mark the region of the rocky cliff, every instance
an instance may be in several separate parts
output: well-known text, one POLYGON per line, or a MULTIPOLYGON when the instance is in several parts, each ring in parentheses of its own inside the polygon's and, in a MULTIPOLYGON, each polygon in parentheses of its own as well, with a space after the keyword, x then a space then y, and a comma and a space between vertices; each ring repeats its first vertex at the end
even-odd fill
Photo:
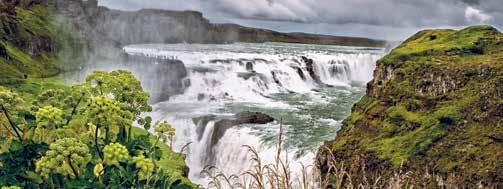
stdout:
POLYGON ((489 26, 473 26, 458 31, 452 30, 427 30, 419 32, 407 40, 389 54, 378 61, 373 80, 367 86, 367 94, 352 109, 352 113, 345 121, 335 140, 325 142, 317 154, 317 162, 322 174, 333 181, 334 171, 329 169, 332 160, 345 165, 349 174, 354 176, 352 183, 373 182, 371 175, 379 175, 381 180, 387 180, 400 170, 411 174, 410 179, 417 185, 430 188, 442 185, 438 178, 442 178, 451 184, 465 187, 488 186, 502 186, 503 180, 503 119, 503 34, 489 26), (370 176, 368 181, 361 180, 364 175, 370 176))
POLYGON ((57 42, 53 37, 56 31, 55 27, 51 24, 50 13, 40 1, 28 0, 22 1, 9 0, 5 1, 0 1, 0 84, 9 84, 22 82, 28 77, 44 77, 54 75, 60 72, 55 64, 56 52, 58 47, 57 42))
POLYGON ((158 10, 148 9, 136 11, 126 11, 112 10, 105 7, 100 7, 96 0, 50 0, 56 8, 58 14, 69 20, 75 25, 76 30, 89 40, 94 47, 100 47, 100 51, 105 47, 121 47, 129 44, 150 43, 221 43, 244 42, 280 42, 303 43, 378 47, 385 46, 385 41, 375 40, 363 38, 341 37, 328 36, 297 33, 281 33, 270 30, 250 28, 232 24, 213 24, 203 17, 202 13, 193 11, 178 11, 158 10))

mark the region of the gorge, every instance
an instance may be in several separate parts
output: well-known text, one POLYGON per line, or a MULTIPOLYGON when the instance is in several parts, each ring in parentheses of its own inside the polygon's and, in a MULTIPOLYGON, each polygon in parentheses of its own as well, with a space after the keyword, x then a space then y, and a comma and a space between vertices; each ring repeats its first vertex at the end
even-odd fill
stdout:
MULTIPOLYGON (((139 80, 137 84, 148 93, 148 106, 134 121, 137 137, 126 147, 133 153, 144 152, 130 146, 156 141, 150 149, 156 149, 159 123, 173 134, 159 146, 164 151, 147 154, 158 159, 175 184, 191 188, 212 186, 214 179, 207 169, 219 170, 226 179, 243 175, 257 166, 250 154, 250 146, 263 164, 278 164, 278 155, 288 164, 287 178, 294 180, 313 175, 312 188, 344 188, 358 185, 364 188, 400 188, 407 185, 425 188, 475 187, 498 188, 503 182, 503 145, 503 75, 503 34, 493 27, 484 25, 458 29, 436 29, 420 31, 392 50, 386 41, 362 38, 330 36, 299 33, 285 33, 230 24, 213 24, 199 12, 144 9, 137 11, 115 10, 99 6, 97 0, 13 0, 0 3, 0 101, 13 95, 5 90, 15 91, 30 104, 40 97, 51 99, 56 92, 43 93, 45 89, 73 91, 67 84, 88 82, 91 89, 103 83, 105 76, 98 77, 94 83, 85 78, 99 70, 126 70, 139 80)), ((13 183, 12 178, 23 180, 25 186, 46 186, 37 172, 31 170, 0 177, 0 185, 13 183)), ((11 151, 22 149, 7 131, 0 136, 0 167, 12 165, 3 162, 11 151)), ((98 165, 104 161, 99 150, 87 170, 88 176, 100 178, 98 165)), ((38 118, 32 112, 33 107, 20 111, 21 126, 33 124, 38 118)), ((33 169, 36 161, 47 151, 48 146, 40 148, 25 165, 33 169)), ((125 95, 131 92, 127 77, 120 77, 118 87, 125 95)), ((98 141, 98 125, 75 122, 94 132, 98 141)), ((68 182, 72 186, 91 184, 89 179, 74 179, 71 174, 66 177, 83 183, 68 182)), ((0 122, 5 126, 8 115, 2 104, 0 122)), ((76 112, 89 109, 85 107, 64 112, 71 118, 76 112)), ((302 183, 290 182, 290 188, 302 188, 302 183)), ((111 174, 111 166, 101 171, 111 174)), ((113 98, 118 94, 107 94, 113 98)), ((135 173, 128 178, 139 176, 135 173)))

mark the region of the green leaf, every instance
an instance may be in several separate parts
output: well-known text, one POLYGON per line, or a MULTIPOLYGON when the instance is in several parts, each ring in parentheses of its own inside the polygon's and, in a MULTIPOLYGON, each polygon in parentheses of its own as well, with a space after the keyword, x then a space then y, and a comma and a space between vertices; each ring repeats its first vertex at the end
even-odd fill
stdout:
POLYGON ((17 151, 23 148, 23 147, 22 143, 16 140, 14 141, 12 141, 10 145, 9 150, 10 151, 12 152, 17 151))

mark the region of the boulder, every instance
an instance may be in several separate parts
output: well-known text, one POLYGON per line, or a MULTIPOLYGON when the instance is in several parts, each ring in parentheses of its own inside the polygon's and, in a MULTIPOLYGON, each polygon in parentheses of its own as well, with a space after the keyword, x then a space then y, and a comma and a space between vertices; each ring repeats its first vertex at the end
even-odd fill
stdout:
POLYGON ((235 126, 237 126, 243 124, 266 124, 274 121, 274 118, 266 114, 259 112, 251 112, 245 111, 247 112, 242 112, 237 114, 230 118, 220 120, 215 123, 212 138, 212 146, 216 144, 224 135, 227 130, 235 126))

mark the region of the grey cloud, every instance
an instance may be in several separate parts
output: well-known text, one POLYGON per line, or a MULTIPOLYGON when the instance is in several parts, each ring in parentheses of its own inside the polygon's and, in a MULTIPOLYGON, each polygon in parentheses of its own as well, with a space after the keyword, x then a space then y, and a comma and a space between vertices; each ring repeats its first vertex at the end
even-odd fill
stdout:
POLYGON ((502 27, 503 5, 502 0, 99 0, 101 4, 113 8, 132 10, 143 8, 153 8, 177 10, 198 10, 211 20, 239 20, 238 24, 255 23, 248 26, 271 28, 269 29, 285 28, 278 25, 290 25, 305 26, 301 31, 309 31, 311 27, 322 25, 331 25, 331 27, 322 27, 328 30, 320 33, 331 34, 336 26, 357 28, 361 30, 359 33, 369 32, 368 36, 373 36, 375 31, 381 31, 377 36, 389 36, 385 34, 398 27, 400 31, 420 28, 437 27, 445 27, 458 28, 467 25, 485 23, 502 27), (371 31, 359 26, 367 26, 373 28, 371 31), (470 6, 471 12, 467 16, 466 11, 470 6), (483 19, 488 17, 492 19, 483 19), (268 24, 274 22, 274 25, 268 24), (282 22, 286 24, 277 24, 282 22), (385 28, 380 30, 376 28, 385 28))
POLYGON ((223 16, 233 18, 298 22, 340 24, 360 24, 394 26, 413 26, 460 25, 469 24, 469 21, 464 16, 467 6, 472 6, 488 14, 501 15, 503 12, 503 5, 500 0, 441 0, 415 0, 411 1, 399 0, 284 0, 101 0, 102 4, 124 8, 137 8, 141 7, 174 9, 178 10, 183 9, 195 9, 201 11, 206 14, 223 16))

